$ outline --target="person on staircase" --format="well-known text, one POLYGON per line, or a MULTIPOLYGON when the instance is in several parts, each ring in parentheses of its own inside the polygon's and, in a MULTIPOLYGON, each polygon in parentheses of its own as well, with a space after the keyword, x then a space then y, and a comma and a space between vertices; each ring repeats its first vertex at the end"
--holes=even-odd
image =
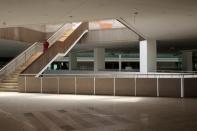
POLYGON ((45 53, 49 46, 49 44, 47 40, 44 40, 43 45, 43 53, 45 53))

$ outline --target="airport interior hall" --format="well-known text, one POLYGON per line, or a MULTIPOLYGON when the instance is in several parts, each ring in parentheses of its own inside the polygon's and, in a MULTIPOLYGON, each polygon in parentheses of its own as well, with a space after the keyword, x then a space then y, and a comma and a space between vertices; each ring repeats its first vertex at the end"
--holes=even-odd
POLYGON ((40 0, 29 1, 29 0, 9 0, 0 2, 0 131, 197 131, 197 23, 197 0, 145 0, 50 0, 46 1, 40 0))

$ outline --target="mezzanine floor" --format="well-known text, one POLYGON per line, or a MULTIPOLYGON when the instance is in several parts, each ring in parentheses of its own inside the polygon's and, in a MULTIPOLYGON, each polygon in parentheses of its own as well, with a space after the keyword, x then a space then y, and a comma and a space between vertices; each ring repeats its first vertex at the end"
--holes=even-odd
POLYGON ((197 131, 197 99, 164 98, 150 97, 126 97, 102 96, 68 95, 39 94, 31 94, 0 92, 0 131, 18 131, 22 129, 29 131, 102 131, 197 131))

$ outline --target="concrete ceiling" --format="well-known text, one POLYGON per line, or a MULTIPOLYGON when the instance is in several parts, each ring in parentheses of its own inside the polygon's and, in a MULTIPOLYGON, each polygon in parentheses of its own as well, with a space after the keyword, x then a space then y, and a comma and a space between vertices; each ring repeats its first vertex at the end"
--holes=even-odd
POLYGON ((197 0, 5 0, 0 2, 0 27, 13 26, 32 24, 60 23, 66 22, 77 21, 86 21, 104 19, 116 19, 121 17, 129 23, 136 31, 141 33, 147 39, 167 40, 186 39, 190 39, 197 38, 197 0))

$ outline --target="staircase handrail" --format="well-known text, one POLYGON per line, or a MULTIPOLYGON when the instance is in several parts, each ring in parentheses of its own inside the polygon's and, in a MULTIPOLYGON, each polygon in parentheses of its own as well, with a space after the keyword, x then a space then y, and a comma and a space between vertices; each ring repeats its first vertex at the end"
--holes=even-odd
MULTIPOLYGON (((9 62, 9 63, 0 70, 0 76, 4 74, 4 75, 8 75, 4 73, 8 71, 7 68, 8 70, 8 68, 13 66, 14 65, 16 67, 17 63, 17 61, 21 59, 21 57, 25 56, 26 54, 27 56, 28 51, 33 50, 31 49, 35 48, 38 43, 39 42, 36 42, 33 44, 20 54, 15 58, 9 62)), ((23 64, 22 62, 21 64, 23 64)), ((13 67, 15 69, 17 68, 15 68, 13 67)))
MULTIPOLYGON (((1 69, 0 70, 0 76, 7 75, 8 75, 15 70, 20 66, 25 63, 26 63, 26 62, 32 55, 33 54, 39 51, 42 51, 42 47, 41 42, 36 42, 33 44, 24 51, 21 53, 16 57, 12 60, 5 66, 1 69)), ((49 42, 50 46, 54 44, 56 40, 57 41, 62 35, 62 33, 64 33, 66 29, 68 29, 72 27, 72 24, 65 24, 57 30, 47 41, 49 42)))

